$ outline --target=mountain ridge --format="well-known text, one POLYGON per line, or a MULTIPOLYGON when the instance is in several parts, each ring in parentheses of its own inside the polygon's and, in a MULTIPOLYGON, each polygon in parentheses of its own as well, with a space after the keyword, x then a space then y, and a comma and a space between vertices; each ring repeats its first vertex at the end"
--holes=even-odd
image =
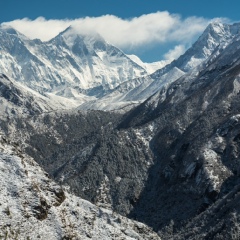
MULTIPOLYGON (((90 108, 97 109, 101 106, 105 107, 102 109, 114 108, 114 105, 108 105, 109 100, 113 99, 115 103, 121 102, 123 105, 134 104, 142 102, 161 89, 167 88, 170 84, 182 76, 192 69, 193 69, 206 60, 215 51, 219 52, 216 50, 231 42, 232 39, 239 34, 240 24, 235 24, 231 25, 218 22, 214 22, 209 25, 195 43, 182 55, 177 59, 151 74, 146 77, 141 77, 121 83, 118 87, 107 94, 102 99, 90 101, 90 108)), ((86 109, 87 105, 85 104, 81 107, 80 105, 79 109, 86 109)))

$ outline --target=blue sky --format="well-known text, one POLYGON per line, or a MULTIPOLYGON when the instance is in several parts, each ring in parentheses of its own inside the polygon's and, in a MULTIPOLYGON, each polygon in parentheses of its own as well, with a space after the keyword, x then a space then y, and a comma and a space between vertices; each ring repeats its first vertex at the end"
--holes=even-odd
POLYGON ((155 61, 162 59, 173 58, 185 51, 196 39, 209 22, 211 20, 215 18, 222 18, 224 22, 226 17, 232 22, 237 22, 240 18, 239 14, 240 4, 240 0, 207 0, 198 1, 196 0, 40 0, 0 0, 0 7, 2 10, 0 16, 0 23, 7 22, 29 37, 33 38, 37 37, 46 40, 52 37, 50 33, 55 34, 64 28, 69 24, 75 24, 79 31, 85 31, 88 27, 97 30, 105 39, 128 53, 133 53, 137 55, 143 60, 148 62, 155 61), (11 22, 16 19, 20 20, 11 22), (52 21, 53 19, 60 21, 52 21), (75 20, 74 22, 69 20, 75 20))

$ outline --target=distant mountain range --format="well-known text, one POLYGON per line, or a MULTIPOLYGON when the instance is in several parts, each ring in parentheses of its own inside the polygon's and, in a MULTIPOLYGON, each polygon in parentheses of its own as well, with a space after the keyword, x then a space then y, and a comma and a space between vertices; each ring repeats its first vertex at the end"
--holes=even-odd
POLYGON ((0 66, 0 72, 37 92, 50 98, 54 97, 64 105, 67 100, 71 99, 73 103, 68 105, 69 108, 77 106, 81 109, 97 109, 110 110, 121 109, 127 106, 144 101, 162 87, 169 84, 207 59, 213 52, 219 44, 223 45, 228 43, 237 33, 238 29, 237 25, 229 25, 218 23, 212 23, 204 32, 193 46, 184 54, 172 62, 163 61, 151 64, 144 63, 134 55, 130 56, 124 54, 121 50, 106 42, 99 34, 80 35, 75 32, 74 28, 70 27, 48 42, 41 42, 39 39, 31 40, 15 30, 9 27, 1 27, 0 32, 0 49, 1 53, 0 66))
POLYGON ((116 87, 123 82, 141 76, 145 76, 151 72, 158 66, 164 66, 164 62, 152 64, 144 64, 135 56, 130 57, 126 55, 120 50, 107 42, 98 34, 82 35, 75 33, 74 29, 70 27, 48 42, 41 42, 39 39, 31 40, 15 30, 9 27, 0 27, 0 49, 1 53, 0 66, 0 72, 30 88, 42 94, 48 94, 76 100, 77 105, 87 101, 92 98, 97 99, 102 96, 108 91, 116 87), (137 63, 131 59, 137 59, 137 63))

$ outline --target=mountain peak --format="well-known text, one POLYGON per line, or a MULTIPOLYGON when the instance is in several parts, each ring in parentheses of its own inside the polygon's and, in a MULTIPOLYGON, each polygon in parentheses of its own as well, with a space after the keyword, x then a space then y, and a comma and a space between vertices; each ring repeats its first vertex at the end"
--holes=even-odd
POLYGON ((8 25, 4 25, 6 24, 2 25, 4 24, 0 25, 0 30, 2 30, 8 33, 8 34, 12 34, 16 35, 20 34, 17 30, 12 27, 8 25))
POLYGON ((59 36, 63 37, 68 46, 73 46, 77 38, 78 39, 81 41, 83 41, 92 45, 96 42, 101 42, 106 43, 106 42, 102 36, 99 33, 91 31, 87 32, 83 32, 78 29, 78 27, 73 26, 69 26, 69 27, 59 34, 59 36))
POLYGON ((209 24, 207 27, 208 28, 214 29, 221 28, 225 26, 227 26, 229 25, 221 22, 222 21, 215 20, 217 21, 214 21, 210 23, 209 24))
POLYGON ((186 62, 186 66, 185 65, 184 70, 189 70, 193 68, 188 66, 192 66, 192 64, 187 63, 189 59, 194 60, 197 63, 193 66, 197 65, 205 59, 208 58, 219 45, 225 45, 225 44, 230 42, 239 32, 240 28, 239 29, 240 24, 235 25, 231 25, 223 23, 219 21, 215 21, 211 23, 207 26, 207 27, 203 33, 193 45, 190 49, 188 49, 186 53, 184 58, 188 59, 187 61, 182 57, 178 58, 182 61, 183 60, 186 62), (190 56, 188 57, 185 56, 190 56))
POLYGON ((16 29, 9 25, 1 24, 0 27, 0 31, 1 31, 9 35, 11 35, 19 38, 23 40, 27 40, 30 39, 23 34, 16 30, 16 29))
POLYGON ((229 24, 223 23, 219 21, 215 21, 211 23, 207 26, 207 27, 202 35, 203 36, 207 35, 211 35, 213 38, 217 38, 222 37, 226 39, 230 38, 228 37, 232 38, 232 35, 235 35, 239 33, 240 31, 240 23, 229 24))

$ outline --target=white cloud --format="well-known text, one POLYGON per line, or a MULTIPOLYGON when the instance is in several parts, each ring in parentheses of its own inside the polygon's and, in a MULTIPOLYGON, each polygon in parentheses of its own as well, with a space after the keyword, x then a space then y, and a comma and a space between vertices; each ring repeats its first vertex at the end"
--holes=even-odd
POLYGON ((165 55, 164 53, 164 58, 167 60, 173 60, 177 58, 185 52, 186 50, 184 45, 178 45, 174 47, 174 49, 169 50, 165 55))
POLYGON ((130 19, 124 19, 111 15, 106 15, 98 17, 89 17, 72 20, 67 19, 61 20, 47 20, 42 17, 32 20, 25 18, 12 21, 3 24, 12 26, 30 38, 39 38, 45 41, 52 38, 72 24, 80 33, 85 33, 89 31, 96 31, 106 39, 112 43, 122 46, 128 46, 126 45, 136 46, 152 42, 162 42, 169 41, 169 37, 173 40, 180 40, 191 37, 201 32, 209 22, 208 19, 192 17, 182 20, 180 16, 175 14, 171 14, 165 11, 163 12, 158 12, 144 15, 130 19))
POLYGON ((10 22, 2 23, 4 25, 9 25, 30 38, 38 38, 44 41, 49 40, 54 37, 60 32, 65 30, 68 26, 72 25, 78 33, 97 32, 105 39, 109 42, 118 47, 127 50, 134 49, 150 45, 162 44, 172 42, 179 45, 187 45, 203 31, 210 21, 211 20, 199 17, 191 17, 183 19, 177 14, 171 14, 166 11, 160 12, 147 14, 129 19, 123 19, 113 15, 106 15, 98 17, 88 17, 70 20, 72 19, 55 20, 53 19, 47 20, 42 17, 32 20, 27 18, 15 20, 10 22))
POLYGON ((8 25, 14 28, 28 37, 32 39, 37 38, 41 39, 41 40, 45 41, 49 40, 54 37, 69 26, 69 24, 70 26, 72 21, 70 20, 47 20, 44 17, 40 17, 34 20, 31 20, 27 18, 14 20, 10 22, 6 22, 1 24, 4 25, 8 25))

